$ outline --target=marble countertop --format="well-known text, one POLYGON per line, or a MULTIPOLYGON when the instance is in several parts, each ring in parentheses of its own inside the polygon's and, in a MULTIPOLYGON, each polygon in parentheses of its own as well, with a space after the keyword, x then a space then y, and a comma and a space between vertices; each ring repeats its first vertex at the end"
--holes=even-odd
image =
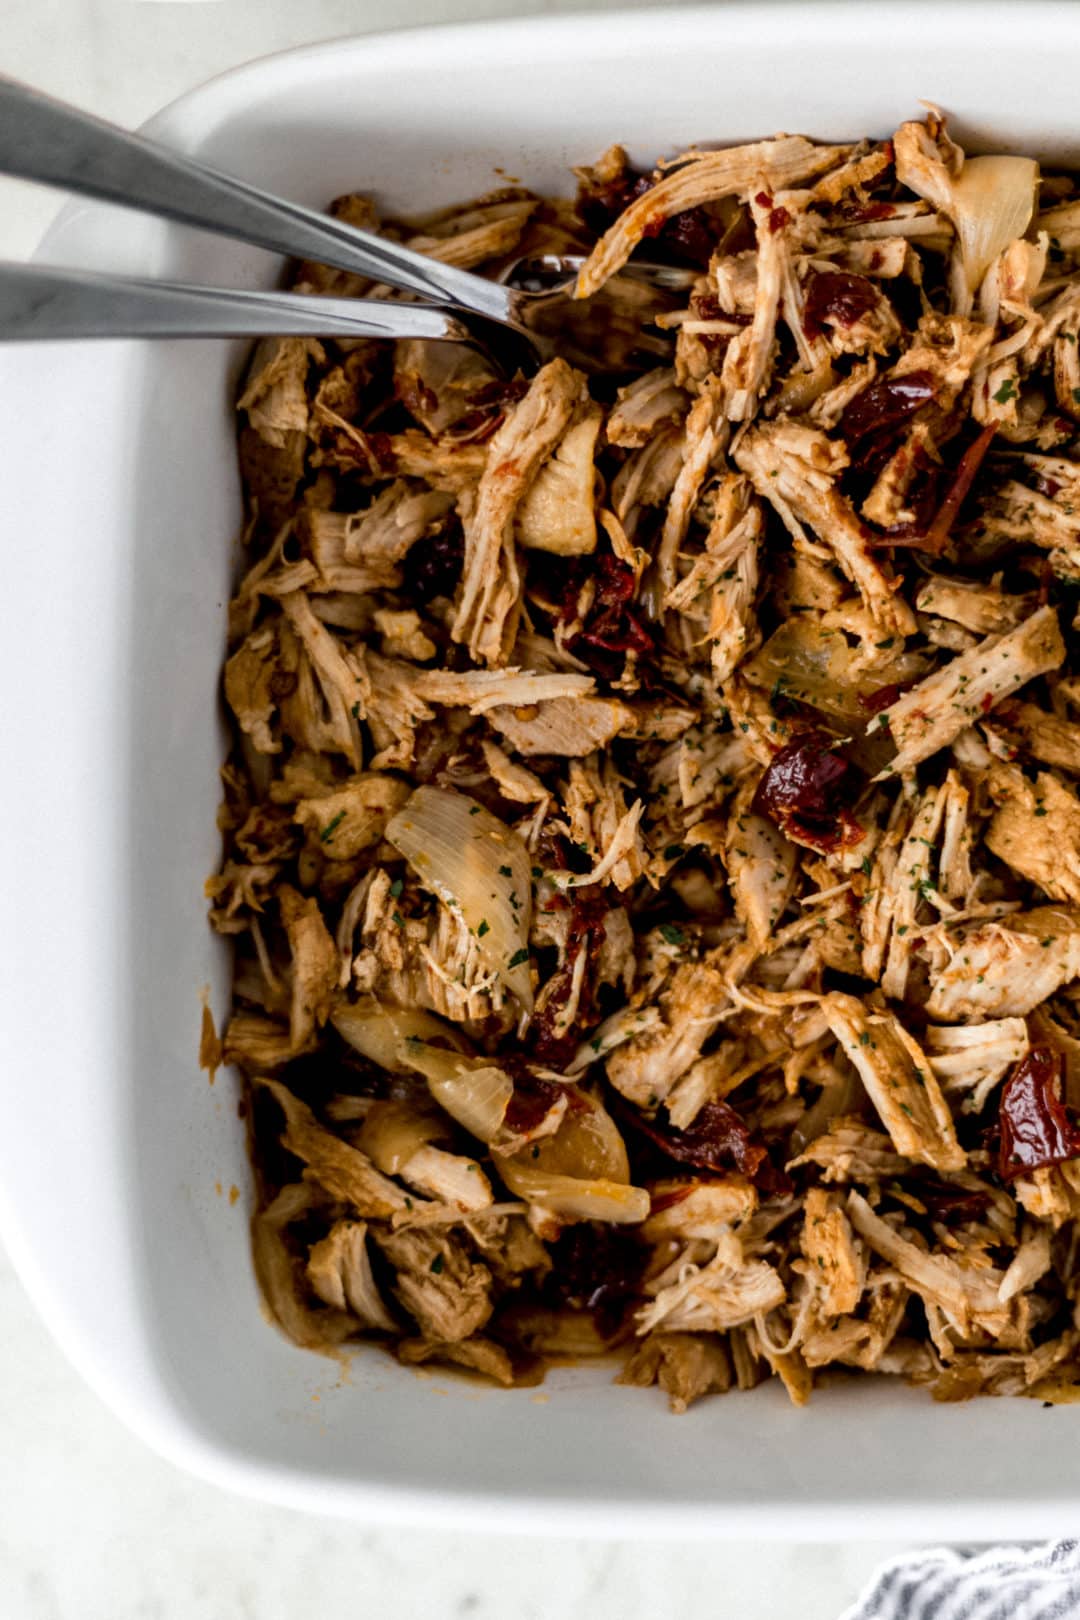
MULTIPOLYGON (((378 1616, 380 1620, 486 1620, 656 1620, 689 1613, 725 1620, 835 1620, 877 1562, 901 1549, 894 1544, 661 1546, 564 1540, 450 1536, 415 1531, 373 1530, 287 1512, 231 1497, 175 1471, 128 1433, 84 1386, 49 1338, 0 1251, 0 1613, 4 1620, 129 1620, 291 1620, 318 1614, 378 1616)), ((0 70, 128 124, 136 124, 173 97, 216 72, 260 54, 319 39, 383 27, 528 12, 579 10, 577 0, 394 0, 144 0, 0 0, 0 70)), ((0 258, 28 253, 60 203, 54 194, 0 179, 0 258)))
POLYGON ((396 1529, 374 1530, 249 1502, 192 1479, 157 1457, 117 1421, 77 1377, 36 1316, 9 1264, 0 1251, 0 1612, 4 1620, 310 1620, 319 1616, 402 1620, 670 1620, 690 1614, 707 1620, 836 1620, 876 1564, 901 1549, 893 1544, 804 1545, 788 1544, 655 1545, 548 1538, 465 1536, 396 1529))

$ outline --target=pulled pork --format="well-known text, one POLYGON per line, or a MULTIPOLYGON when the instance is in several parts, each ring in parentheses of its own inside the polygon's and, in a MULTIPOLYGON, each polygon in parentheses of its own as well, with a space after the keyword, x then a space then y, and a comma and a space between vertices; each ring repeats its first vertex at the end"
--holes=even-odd
MULTIPOLYGON (((489 275, 522 254, 582 256, 563 349, 530 377, 504 378, 460 346, 267 340, 256 352, 239 404, 249 563, 232 602, 224 689, 234 726, 221 818, 226 855, 208 886, 212 924, 236 943, 234 1011, 221 1049, 243 1073, 257 1184, 255 1263, 271 1310, 293 1340, 317 1348, 375 1336, 409 1364, 440 1360, 507 1385, 534 1378, 537 1358, 621 1351, 624 1383, 660 1386, 675 1408, 776 1375, 800 1404, 823 1368, 902 1375, 946 1401, 984 1392, 1067 1397, 1080 1373, 1080 668, 1076 653, 1080 539, 1080 193, 1068 176, 1042 180, 1026 158, 966 159, 934 112, 883 142, 834 147, 791 135, 633 170, 618 146, 581 171, 575 204, 513 188, 422 220, 382 222, 366 198, 339 199, 334 213, 489 275), (632 276, 638 247, 679 270, 664 293, 632 276)), ((360 295, 363 283, 305 264, 300 288, 360 295)))

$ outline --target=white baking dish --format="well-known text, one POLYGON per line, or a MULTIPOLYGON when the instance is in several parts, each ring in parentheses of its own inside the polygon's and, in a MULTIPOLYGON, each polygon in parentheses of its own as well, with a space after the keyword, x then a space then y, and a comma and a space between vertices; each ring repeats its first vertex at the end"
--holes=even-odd
MULTIPOLYGON (((239 354, 224 344, 43 347, 0 355, 5 508, 2 680, 6 766, 0 1175, 2 1233, 38 1306, 85 1377, 130 1425, 167 1456, 221 1484, 287 1503, 365 1518, 615 1533, 1019 1537, 1074 1529, 1080 1501, 1080 1411, 1015 1400, 943 1408, 885 1381, 825 1391, 802 1413, 775 1387, 705 1403, 674 1420, 657 1394, 612 1387, 610 1369, 560 1369, 537 1391, 498 1392, 400 1369, 380 1352, 357 1354, 348 1371, 289 1346, 262 1318, 248 1258, 246 1149, 228 1076, 211 1089, 195 1063, 202 986, 226 1006, 227 962, 206 926, 201 884, 217 858, 218 676, 239 506, 229 405, 239 354)), ((926 96, 954 112, 960 137, 1080 163, 1074 107, 1080 11, 1070 5, 867 7, 757 4, 419 31, 321 46, 246 67, 189 95, 153 122, 158 137, 314 205, 356 186, 417 209, 485 190, 505 171, 543 189, 566 187, 567 167, 621 138, 642 161, 695 140, 729 140, 788 128, 831 138, 888 132, 926 96)), ((279 267, 264 254, 80 204, 69 208, 43 250, 54 260, 248 285, 273 282, 279 267)))

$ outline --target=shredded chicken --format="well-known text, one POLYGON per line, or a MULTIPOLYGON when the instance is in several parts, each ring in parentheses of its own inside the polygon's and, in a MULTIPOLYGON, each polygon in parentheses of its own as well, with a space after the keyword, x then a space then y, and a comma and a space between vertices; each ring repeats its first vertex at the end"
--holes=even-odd
MULTIPOLYGON (((517 185, 417 220, 382 220, 368 198, 339 198, 335 216, 488 276, 519 256, 578 255, 584 264, 535 374, 507 376, 463 344, 267 340, 256 349, 238 403, 246 554, 229 612, 223 691, 234 729, 220 812, 224 859, 206 886, 211 923, 234 947, 233 1015, 211 1055, 241 1070, 258 1192, 252 1235, 257 1276, 273 1317, 296 1343, 326 1352, 374 1335, 408 1365, 436 1363, 509 1387, 536 1379, 537 1357, 622 1354, 622 1383, 658 1387, 674 1409, 773 1377, 802 1406, 822 1369, 903 1377, 942 1398, 1080 1388, 1080 661, 1080 192, 1021 157, 966 159, 935 110, 885 140, 836 147, 793 135, 677 156, 642 174, 618 145, 579 171, 576 200, 542 198, 517 185), (660 287, 633 273, 638 249, 675 270, 660 287)), ((303 263, 299 291, 370 296, 362 278, 303 263)))

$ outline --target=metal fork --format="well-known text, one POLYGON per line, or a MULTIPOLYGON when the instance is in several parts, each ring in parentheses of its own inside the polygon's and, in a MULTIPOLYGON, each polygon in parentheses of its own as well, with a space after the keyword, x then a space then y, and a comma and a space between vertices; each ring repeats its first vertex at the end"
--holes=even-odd
MULTIPOLYGON (((440 306, 441 328, 431 311, 420 318, 416 305, 170 286, 70 271, 0 264, 0 339, 71 337, 249 335, 264 331, 310 335, 399 336, 443 337, 480 346, 506 370, 547 354, 559 306, 570 302, 580 257, 547 256, 516 261, 495 281, 467 272, 268 192, 6 78, 0 77, 0 171, 142 211, 293 257, 310 259, 358 274, 440 306)), ((695 273, 643 262, 629 271, 667 289, 687 286, 695 273)))

